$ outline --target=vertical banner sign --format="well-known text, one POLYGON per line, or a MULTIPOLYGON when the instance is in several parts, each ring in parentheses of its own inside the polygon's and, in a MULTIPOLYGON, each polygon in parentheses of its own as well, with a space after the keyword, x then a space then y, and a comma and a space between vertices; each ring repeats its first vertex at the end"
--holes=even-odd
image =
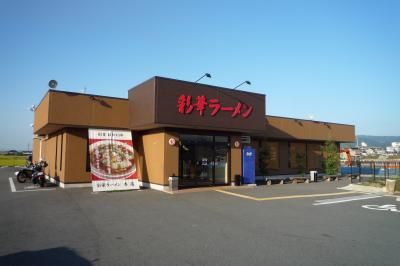
POLYGON ((255 184, 255 149, 247 146, 243 148, 242 153, 242 167, 243 183, 246 184, 255 184))
POLYGON ((133 145, 131 131, 113 130, 107 130, 89 129, 89 145, 90 161, 93 191, 105 191, 122 190, 139 189, 139 185, 135 162, 133 145))

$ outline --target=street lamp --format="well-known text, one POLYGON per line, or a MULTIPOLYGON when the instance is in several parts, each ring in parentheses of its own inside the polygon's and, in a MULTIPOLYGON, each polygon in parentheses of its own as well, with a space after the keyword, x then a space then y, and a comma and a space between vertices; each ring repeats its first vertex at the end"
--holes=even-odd
POLYGON ((234 89, 234 90, 241 86, 241 85, 246 84, 251 85, 251 82, 247 80, 241 83, 232 89, 234 89))
POLYGON ((195 81, 194 83, 196 83, 201 80, 201 79, 205 77, 210 78, 211 78, 211 74, 207 73, 205 73, 205 74, 195 81))

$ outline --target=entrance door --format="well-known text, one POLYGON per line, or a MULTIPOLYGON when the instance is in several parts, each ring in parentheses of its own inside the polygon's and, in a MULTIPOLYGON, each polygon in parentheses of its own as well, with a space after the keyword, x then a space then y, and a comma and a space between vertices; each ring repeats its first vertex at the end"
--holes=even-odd
POLYGON ((179 186, 183 187, 208 186, 218 184, 225 184, 228 182, 227 177, 228 162, 227 158, 228 152, 228 137, 213 136, 205 135, 180 135, 180 141, 181 145, 180 150, 180 169, 179 186))
POLYGON ((221 185, 228 184, 228 157, 229 151, 228 142, 229 138, 226 136, 215 136, 215 159, 214 184, 217 185, 221 185))

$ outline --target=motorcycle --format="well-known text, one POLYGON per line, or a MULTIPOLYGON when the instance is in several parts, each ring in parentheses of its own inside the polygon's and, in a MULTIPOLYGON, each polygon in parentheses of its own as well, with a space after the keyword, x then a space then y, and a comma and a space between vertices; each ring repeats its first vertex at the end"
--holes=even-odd
POLYGON ((25 183, 28 179, 30 180, 31 178, 33 173, 36 166, 35 164, 26 164, 28 165, 17 172, 15 174, 19 183, 25 183))
POLYGON ((24 183, 28 180, 31 180, 33 184, 38 184, 42 187, 44 186, 45 180, 44 168, 48 165, 45 161, 41 161, 41 162, 35 164, 31 164, 26 167, 15 173, 17 177, 18 182, 23 183, 24 183))

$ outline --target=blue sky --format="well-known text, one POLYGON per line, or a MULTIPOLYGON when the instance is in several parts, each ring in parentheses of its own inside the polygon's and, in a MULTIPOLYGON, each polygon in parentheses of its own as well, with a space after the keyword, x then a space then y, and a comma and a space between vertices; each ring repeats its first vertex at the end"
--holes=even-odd
POLYGON ((232 87, 247 79, 253 84, 241 89, 267 94, 267 114, 303 118, 307 118, 309 114, 314 114, 316 120, 355 124, 357 134, 386 135, 400 135, 399 111, 400 87, 400 1, 184 1, 31 1, 1 0, 0 7, 0 89, 3 93, 0 99, 2 127, 0 141, 0 149, 24 149, 31 143, 33 114, 28 110, 30 105, 39 103, 46 91, 48 79, 57 79, 60 89, 80 92, 86 85, 88 93, 125 97, 129 88, 152 76, 157 75, 186 80, 195 80, 205 72, 212 73, 213 79, 203 79, 204 83, 226 87, 232 87))

